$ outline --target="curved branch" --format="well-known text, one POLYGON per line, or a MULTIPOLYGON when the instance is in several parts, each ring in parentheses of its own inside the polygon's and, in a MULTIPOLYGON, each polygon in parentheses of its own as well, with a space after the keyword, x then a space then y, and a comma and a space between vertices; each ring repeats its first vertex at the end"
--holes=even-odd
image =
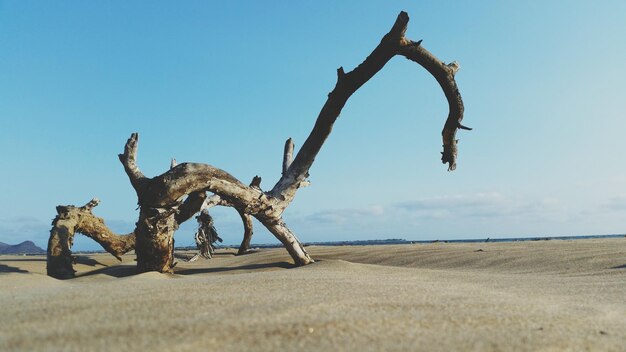
MULTIPOLYGON (((118 156, 131 182, 137 193, 139 205, 155 208, 170 206, 179 202, 182 197, 197 192, 203 193, 208 191, 217 195, 225 202, 245 208, 251 204, 256 203, 263 193, 257 189, 247 186, 225 171, 206 164, 194 163, 183 163, 174 165, 166 172, 153 178, 146 178, 136 165, 136 156, 138 145, 138 133, 132 133, 125 146, 124 153, 118 156)), ((188 219, 192 214, 182 220, 187 214, 178 217, 183 221, 188 219)), ((207 206, 200 201, 201 206, 198 211, 207 206)), ((195 195, 189 202, 197 200, 195 195)))
POLYGON ((471 129, 460 124, 463 118, 464 109, 463 102, 454 77, 459 68, 458 63, 454 62, 446 64, 438 59, 431 53, 416 43, 407 40, 406 44, 401 47, 400 54, 424 67, 427 71, 433 75, 440 85, 446 97, 449 107, 449 113, 442 131, 443 144, 442 163, 449 163, 448 171, 452 171, 456 168, 457 146, 457 141, 455 137, 457 129, 462 128, 470 131, 471 129))
MULTIPOLYGON (((244 209, 240 208, 236 208, 230 203, 221 198, 219 195, 213 195, 205 199, 201 207, 201 211, 217 205, 235 208, 240 216, 244 230, 244 233, 242 241, 238 251, 237 255, 243 255, 249 250, 250 246, 251 239, 253 235, 253 224, 251 215, 247 214, 244 209)), ((254 178, 250 185, 252 186, 254 183, 254 178)))
POLYGON ((173 203, 184 196, 196 192, 210 192, 218 195, 235 206, 245 207, 250 205, 259 203, 259 198, 263 194, 260 190, 247 186, 225 171, 206 164, 194 163, 181 163, 163 174, 148 180, 144 190, 139 196, 139 202, 141 206, 162 207, 173 203))
POLYGON ((77 232, 91 238, 97 242, 108 252, 121 261, 121 256, 126 253, 134 249, 136 240, 134 232, 126 235, 118 235, 112 232, 106 225, 103 219, 92 214, 91 210, 99 204, 99 200, 94 198, 83 207, 76 207, 71 205, 65 206, 57 206, 57 215, 53 221, 47 251, 47 275, 62 279, 70 278, 74 276, 73 261, 71 249, 74 235, 77 232))
POLYGON ((455 169, 457 153, 455 135, 457 128, 465 127, 460 124, 463 114, 463 103, 454 79, 454 74, 458 68, 457 64, 446 65, 420 46, 422 41, 414 42, 404 37, 409 19, 408 13, 402 11, 398 16, 390 31, 383 37, 380 43, 364 61, 351 72, 345 73, 342 66, 337 71, 338 76, 336 86, 328 95, 328 99, 321 110, 311 133, 297 154, 288 171, 281 178, 269 194, 273 196, 282 199, 284 208, 292 200, 301 184, 308 176, 309 170, 322 146, 332 129, 333 125, 350 96, 378 72, 382 69, 387 62, 396 55, 400 54, 418 63, 427 69, 439 82, 449 103, 450 112, 442 133, 444 145, 442 161, 449 164, 450 171, 455 169))

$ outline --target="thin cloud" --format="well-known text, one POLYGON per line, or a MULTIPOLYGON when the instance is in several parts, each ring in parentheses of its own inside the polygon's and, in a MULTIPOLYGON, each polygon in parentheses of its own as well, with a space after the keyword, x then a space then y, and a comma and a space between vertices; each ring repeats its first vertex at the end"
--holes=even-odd
POLYGON ((495 192, 493 193, 479 193, 471 195, 448 195, 403 202, 395 204, 394 207, 409 214, 414 217, 439 219, 449 217, 462 218, 489 218, 512 217, 539 217, 557 211, 561 208, 561 203, 558 199, 550 198, 544 198, 537 200, 524 200, 495 192))
POLYGON ((327 210, 317 212, 305 217, 304 221, 310 222, 321 223, 340 224, 351 221, 368 218, 379 217, 383 216, 385 213, 385 208, 379 204, 364 208, 347 209, 327 210))
POLYGON ((520 218, 534 219, 552 216, 562 210, 562 204, 558 199, 550 198, 545 198, 537 200, 523 200, 495 192, 491 193, 481 193, 466 195, 446 195, 434 197, 400 202, 386 206, 378 205, 362 208, 336 209, 323 210, 304 217, 304 222, 320 224, 337 225, 356 222, 363 223, 375 221, 379 223, 411 219, 416 220, 439 221, 451 218, 477 219, 520 218))
POLYGON ((410 211, 441 209, 455 209, 470 208, 492 206, 501 204, 505 201, 505 197, 498 193, 481 193, 473 195, 447 195, 436 197, 422 199, 402 202, 395 205, 395 207, 410 211))
POLYGON ((609 199, 605 205, 604 204, 604 208, 615 211, 626 210, 626 195, 621 195, 619 196, 615 196, 609 199))
POLYGON ((448 217, 470 216, 485 217, 502 216, 513 210, 507 206, 511 203, 505 196, 499 193, 480 193, 472 195, 447 195, 435 197, 402 202, 394 204, 394 208, 409 213, 411 216, 423 219, 427 218, 440 219, 448 217))

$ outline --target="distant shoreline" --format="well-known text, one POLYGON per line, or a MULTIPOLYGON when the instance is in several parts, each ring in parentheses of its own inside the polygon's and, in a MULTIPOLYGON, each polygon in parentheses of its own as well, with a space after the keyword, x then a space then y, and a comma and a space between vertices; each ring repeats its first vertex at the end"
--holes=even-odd
MULTIPOLYGON (((612 234, 608 235, 594 235, 572 236, 527 237, 505 238, 488 238, 441 240, 417 240, 395 239, 369 240, 337 241, 313 242, 303 242, 304 247, 311 246, 365 246, 415 244, 450 243, 472 243, 495 242, 519 242, 538 241, 561 240, 579 240, 590 239, 619 238, 626 237, 626 234, 612 234)), ((251 244, 250 249, 261 248, 283 248, 282 244, 251 244)), ((90 251, 78 250, 72 252, 85 254, 92 253, 107 253, 103 250, 96 250, 90 251)), ((180 247, 176 247, 175 250, 196 250, 196 247, 190 246, 184 246, 180 247)), ((235 244, 233 245, 220 245, 216 248, 237 248, 240 246, 235 244)))
MULTIPOLYGON (((537 241, 560 240, 575 240, 590 239, 613 238, 619 238, 626 237, 626 234, 613 234, 609 235, 595 235, 573 236, 559 236, 537 237, 498 238, 457 239, 449 240, 415 240, 395 239, 373 240, 336 241, 320 242, 305 242, 303 246, 354 246, 377 245, 419 244, 444 243, 471 243, 494 242, 516 242, 537 241)), ((279 244, 264 244, 256 245, 252 244, 250 248, 279 248, 283 246, 279 244)), ((225 246, 223 247, 239 247, 238 246, 225 246)), ((193 249, 193 247, 184 247, 189 248, 193 249)))

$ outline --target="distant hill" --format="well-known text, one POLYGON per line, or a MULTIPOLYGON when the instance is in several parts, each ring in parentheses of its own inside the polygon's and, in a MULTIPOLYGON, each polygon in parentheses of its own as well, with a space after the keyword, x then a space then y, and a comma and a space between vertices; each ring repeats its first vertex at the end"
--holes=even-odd
POLYGON ((16 245, 11 245, 4 243, 0 242, 0 254, 42 254, 46 252, 45 250, 41 248, 36 245, 31 241, 25 241, 16 245))

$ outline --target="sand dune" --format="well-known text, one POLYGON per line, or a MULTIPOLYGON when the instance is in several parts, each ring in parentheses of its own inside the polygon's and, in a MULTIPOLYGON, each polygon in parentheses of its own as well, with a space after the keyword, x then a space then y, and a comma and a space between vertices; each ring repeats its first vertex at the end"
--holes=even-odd
POLYGON ((45 256, 0 256, 0 350, 187 350, 214 349, 231 351, 320 350, 406 350, 442 351, 457 350, 498 351, 625 350, 626 343, 626 239, 595 240, 411 245, 340 247, 307 247, 318 263, 295 269, 284 249, 260 250, 246 256, 234 256, 234 250, 220 250, 214 259, 189 263, 180 261, 175 275, 151 273, 134 275, 134 256, 127 255, 121 263, 111 256, 102 254, 81 256, 76 266, 79 278, 60 282, 45 276, 45 256))

